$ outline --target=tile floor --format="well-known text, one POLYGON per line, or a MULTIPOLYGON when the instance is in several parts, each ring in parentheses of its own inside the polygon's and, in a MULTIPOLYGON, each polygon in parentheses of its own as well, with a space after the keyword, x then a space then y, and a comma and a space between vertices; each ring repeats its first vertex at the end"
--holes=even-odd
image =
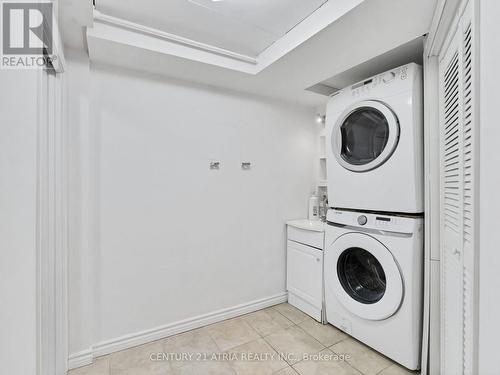
POLYGON ((69 375, 223 375, 311 375, 315 374, 350 375, 401 375, 418 374, 405 369, 338 330, 330 325, 322 325, 287 303, 285 303, 246 315, 201 328, 138 347, 111 354, 97 359, 93 365, 69 371, 69 375), (163 360, 150 360, 152 354, 163 360))

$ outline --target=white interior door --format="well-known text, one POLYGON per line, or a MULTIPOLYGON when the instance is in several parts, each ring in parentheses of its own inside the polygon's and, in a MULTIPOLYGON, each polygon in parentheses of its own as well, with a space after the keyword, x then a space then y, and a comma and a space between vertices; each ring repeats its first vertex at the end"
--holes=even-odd
POLYGON ((441 215, 441 369, 442 375, 469 374, 474 373, 473 300, 474 260, 475 194, 476 134, 474 104, 475 83, 474 32, 472 21, 470 3, 462 11, 450 33, 446 48, 440 57, 440 165, 441 185, 440 189, 441 215))

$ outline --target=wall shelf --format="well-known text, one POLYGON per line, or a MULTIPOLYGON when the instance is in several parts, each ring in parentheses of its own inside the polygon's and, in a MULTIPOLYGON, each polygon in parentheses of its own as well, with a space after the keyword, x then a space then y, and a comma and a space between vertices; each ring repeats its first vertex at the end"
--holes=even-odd
POLYGON ((319 126, 321 126, 319 133, 318 146, 318 171, 316 187, 317 193, 320 199, 321 200, 327 193, 328 184, 327 183, 327 158, 326 154, 327 148, 327 133, 326 128, 324 123, 319 126))
MULTIPOLYGON (((327 187, 327 168, 326 145, 326 134, 325 136, 326 128, 325 123, 322 123, 319 135, 318 152, 319 156, 318 177, 317 175, 318 181, 317 186, 325 188, 327 187)), ((323 191, 322 192, 318 191, 318 194, 324 194, 327 192, 323 191)))
POLYGON ((323 156, 324 155, 326 155, 326 136, 324 135, 320 135, 319 140, 319 154, 323 156))

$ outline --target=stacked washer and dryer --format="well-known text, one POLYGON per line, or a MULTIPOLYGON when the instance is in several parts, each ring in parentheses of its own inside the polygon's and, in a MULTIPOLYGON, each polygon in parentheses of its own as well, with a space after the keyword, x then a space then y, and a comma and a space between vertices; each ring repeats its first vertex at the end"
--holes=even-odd
POLYGON ((329 130, 327 162, 330 210, 327 215, 327 222, 324 266, 326 315, 328 322, 390 358, 412 370, 420 368, 423 304, 423 138, 422 68, 415 64, 409 64, 363 81, 342 90, 329 101, 327 108, 327 126, 329 130))

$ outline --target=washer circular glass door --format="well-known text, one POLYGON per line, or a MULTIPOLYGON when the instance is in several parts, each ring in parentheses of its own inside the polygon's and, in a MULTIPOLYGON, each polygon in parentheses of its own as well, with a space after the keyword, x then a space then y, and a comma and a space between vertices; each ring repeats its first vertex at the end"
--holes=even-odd
POLYGON ((332 134, 332 142, 333 152, 338 162, 345 168, 351 171, 358 172, 365 172, 376 168, 383 164, 393 153, 398 143, 400 130, 398 119, 392 110, 381 102, 370 100, 359 102, 348 108, 340 117, 334 126, 332 134))
POLYGON ((348 233, 338 238, 328 250, 332 255, 327 257, 329 263, 325 265, 325 272, 335 273, 336 277, 331 278, 334 284, 330 286, 343 306, 355 315, 368 320, 383 320, 393 315, 399 308, 403 299, 403 280, 398 266, 391 252, 380 242, 371 236, 360 233, 348 233))

